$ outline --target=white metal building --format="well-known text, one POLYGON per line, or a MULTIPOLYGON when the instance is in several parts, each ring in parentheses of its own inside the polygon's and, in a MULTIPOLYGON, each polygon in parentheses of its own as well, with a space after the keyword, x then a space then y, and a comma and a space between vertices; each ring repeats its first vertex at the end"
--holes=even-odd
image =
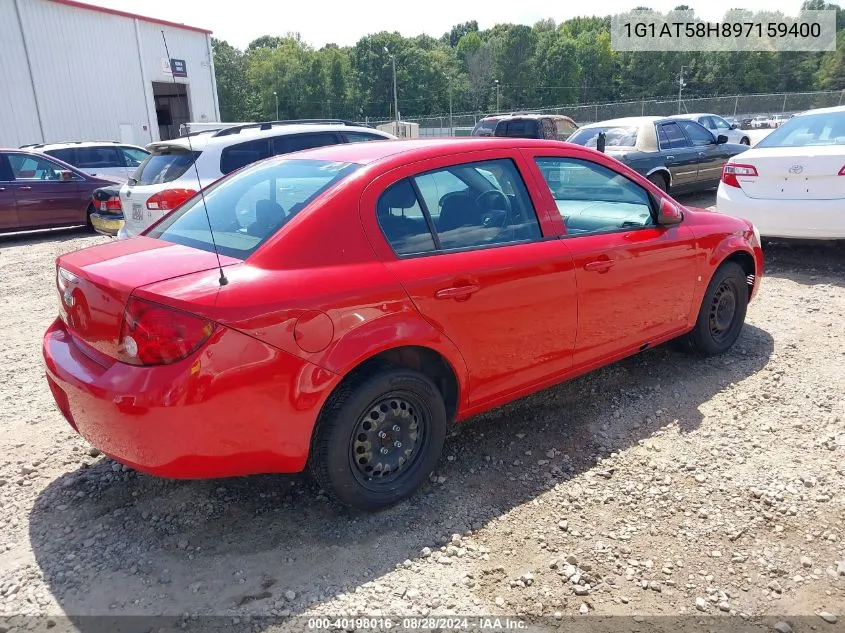
POLYGON ((179 124, 188 121, 219 121, 219 108, 213 62, 210 31, 69 0, 0 0, 0 147, 16 147, 28 143, 94 140, 114 140, 141 145, 178 135, 179 124), (167 55, 162 31, 170 51, 167 55))

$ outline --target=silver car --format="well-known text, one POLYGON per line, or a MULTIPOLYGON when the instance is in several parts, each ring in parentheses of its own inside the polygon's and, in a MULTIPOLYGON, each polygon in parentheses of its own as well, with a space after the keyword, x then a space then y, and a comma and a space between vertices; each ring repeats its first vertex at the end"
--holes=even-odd
POLYGON ((700 124, 712 132, 714 136, 723 135, 727 137, 729 143, 738 144, 750 145, 750 138, 746 132, 738 128, 738 124, 732 124, 719 115, 708 113, 691 113, 693 114, 675 115, 669 118, 692 120, 700 124))

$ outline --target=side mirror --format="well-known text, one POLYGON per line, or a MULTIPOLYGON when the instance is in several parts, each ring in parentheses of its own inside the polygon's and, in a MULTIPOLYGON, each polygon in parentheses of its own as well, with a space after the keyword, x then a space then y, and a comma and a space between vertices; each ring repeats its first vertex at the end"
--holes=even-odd
POLYGON ((733 123, 730 125, 730 129, 734 130, 739 129, 739 127, 738 123, 733 123))
POLYGON ((678 204, 666 198, 661 198, 658 211, 657 224, 661 226, 669 226, 678 224, 683 221, 684 216, 683 212, 678 204))
POLYGON ((717 136, 716 140, 716 144, 724 144, 728 142, 728 137, 725 135, 721 134, 717 136))

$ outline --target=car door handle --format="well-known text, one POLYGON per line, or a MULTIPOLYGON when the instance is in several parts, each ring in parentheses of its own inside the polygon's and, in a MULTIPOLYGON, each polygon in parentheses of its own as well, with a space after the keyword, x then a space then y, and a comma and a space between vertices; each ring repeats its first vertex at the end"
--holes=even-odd
POLYGON ((436 299, 461 299, 469 296, 480 290, 480 286, 476 284, 471 284, 469 285, 455 286, 441 289, 436 291, 434 295, 436 299))
POLYGON ((675 156, 673 155, 667 155, 666 158, 667 161, 673 161, 675 160, 675 156))
POLYGON ((591 271, 604 272, 610 269, 615 263, 614 261, 610 260, 606 260, 602 259, 604 260, 599 260, 588 262, 584 267, 586 271, 591 271))
POLYGON ((6 188, 4 187, 0 187, 0 192, 2 192, 6 191, 6 188))
POLYGON ((21 191, 28 191, 32 189, 32 187, 30 186, 21 186, 17 188, 21 191))

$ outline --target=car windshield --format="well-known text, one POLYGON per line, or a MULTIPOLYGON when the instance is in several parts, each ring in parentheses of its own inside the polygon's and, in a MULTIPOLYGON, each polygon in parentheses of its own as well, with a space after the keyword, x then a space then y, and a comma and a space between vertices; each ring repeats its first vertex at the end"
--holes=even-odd
POLYGON ((606 147, 636 147, 638 128, 635 126, 619 126, 617 127, 597 127, 581 128, 568 138, 568 142, 590 147, 596 147, 599 133, 604 132, 606 136, 606 147))
POLYGON ((185 148, 177 146, 157 148, 143 160, 133 175, 133 184, 146 185, 168 183, 182 176, 202 152, 196 151, 192 152, 185 148))
POLYGON ((203 196, 195 196, 146 233, 147 236, 212 252, 215 243, 220 254, 245 259, 320 194, 360 168, 360 164, 319 160, 281 158, 255 164, 219 181, 203 192, 203 196), (209 225, 213 228, 213 241, 209 225))
POLYGON ((763 139, 755 145, 759 148, 792 147, 832 145, 845 145, 845 111, 839 111, 797 116, 789 119, 763 139))

